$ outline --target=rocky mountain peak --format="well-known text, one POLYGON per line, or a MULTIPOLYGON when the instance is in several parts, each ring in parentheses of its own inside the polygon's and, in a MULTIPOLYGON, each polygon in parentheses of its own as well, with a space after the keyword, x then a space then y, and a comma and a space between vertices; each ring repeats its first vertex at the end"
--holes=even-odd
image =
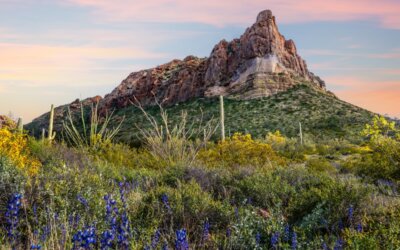
POLYGON ((110 110, 124 108, 139 100, 142 105, 152 105, 158 102, 168 106, 200 97, 210 97, 222 95, 238 99, 248 99, 269 96, 287 90, 300 83, 306 83, 319 90, 325 91, 325 85, 323 81, 308 70, 306 63, 297 53, 296 45, 293 40, 286 40, 284 36, 280 34, 275 18, 270 10, 264 10, 258 14, 256 22, 246 30, 241 37, 230 41, 222 40, 215 45, 208 58, 198 58, 194 56, 188 56, 183 60, 175 59, 168 63, 153 68, 132 73, 118 86, 103 99, 95 98, 100 104, 100 112, 104 113, 110 110))

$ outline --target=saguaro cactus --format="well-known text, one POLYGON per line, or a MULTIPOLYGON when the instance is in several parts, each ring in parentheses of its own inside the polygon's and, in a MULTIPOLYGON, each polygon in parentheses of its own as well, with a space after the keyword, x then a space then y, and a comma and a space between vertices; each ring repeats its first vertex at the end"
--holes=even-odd
POLYGON ((53 132, 54 115, 54 105, 51 105, 50 116, 49 120, 48 137, 48 141, 51 141, 55 139, 56 133, 57 132, 53 132))
POLYGON ((23 123, 22 118, 19 118, 17 124, 17 128, 19 133, 23 133, 23 123))
POLYGON ((224 122, 225 118, 224 111, 224 102, 222 94, 220 97, 220 117, 221 133, 221 140, 224 141, 225 139, 225 127, 224 122))
POLYGON ((299 123, 299 131, 300 141, 301 145, 303 145, 303 141, 302 126, 300 121, 299 123))

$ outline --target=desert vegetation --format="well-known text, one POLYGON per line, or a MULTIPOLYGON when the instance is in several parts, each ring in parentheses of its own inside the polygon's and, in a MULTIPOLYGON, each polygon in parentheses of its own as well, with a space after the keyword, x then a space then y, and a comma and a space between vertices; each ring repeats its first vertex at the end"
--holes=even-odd
POLYGON ((70 117, 63 133, 54 140, 31 137, 14 127, 2 127, 0 133, 0 249, 398 249, 400 245, 400 198, 398 193, 400 181, 400 131, 397 125, 383 117, 377 116, 367 122, 357 138, 349 140, 345 136, 316 139, 305 130, 303 142, 297 134, 265 129, 264 134, 259 129, 256 135, 242 131, 234 131, 234 124, 228 119, 224 125, 232 129, 223 141, 218 138, 218 120, 211 117, 205 122, 189 121, 185 112, 172 116, 162 109, 160 117, 142 110, 148 126, 136 125, 140 146, 132 147, 114 140, 131 121, 124 121, 122 125, 112 125, 113 116, 101 120, 97 116, 97 110, 94 106, 87 123, 70 117))

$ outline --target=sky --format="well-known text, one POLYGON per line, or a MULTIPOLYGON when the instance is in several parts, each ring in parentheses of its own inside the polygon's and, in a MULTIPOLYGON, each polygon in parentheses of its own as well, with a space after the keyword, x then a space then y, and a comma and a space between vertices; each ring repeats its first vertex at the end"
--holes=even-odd
POLYGON ((108 94, 132 72, 157 66, 176 58, 181 60, 188 55, 204 57, 209 55, 214 45, 223 39, 231 40, 240 36, 246 28, 253 24, 259 11, 271 9, 276 18, 280 32, 287 38, 295 41, 299 53, 306 61, 310 70, 325 80, 328 89, 334 92, 341 99, 372 111, 400 118, 400 0, 301 0, 204 0, 200 1, 172 0, 0 0, 0 114, 12 114, 14 118, 21 117, 27 122, 49 110, 51 104, 60 105, 72 102, 76 99, 108 94))

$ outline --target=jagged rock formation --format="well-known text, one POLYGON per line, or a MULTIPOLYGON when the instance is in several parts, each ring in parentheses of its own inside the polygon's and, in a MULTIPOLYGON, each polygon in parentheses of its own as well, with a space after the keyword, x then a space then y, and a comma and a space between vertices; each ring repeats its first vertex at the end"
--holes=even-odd
MULTIPOLYGON (((216 45, 208 58, 198 58, 190 55, 183 60, 175 60, 157 67, 132 73, 117 87, 103 99, 99 97, 89 98, 83 101, 86 106, 98 101, 101 114, 129 106, 136 102, 140 102, 144 106, 152 105, 158 102, 167 106, 201 97, 210 97, 222 95, 238 99, 249 99, 269 96, 289 89, 301 83, 305 83, 316 89, 326 92, 324 82, 308 70, 305 62, 297 53, 296 46, 292 40, 286 40, 284 36, 279 33, 275 18, 270 10, 260 12, 255 22, 241 37, 230 42, 223 40, 216 45)), ((55 109, 56 129, 61 129, 61 124, 56 122, 64 117, 68 106, 73 110, 79 107, 79 99, 71 104, 62 106, 55 109)), ((39 127, 46 127, 48 113, 32 121, 39 127)))
POLYGON ((183 60, 175 60, 152 69, 144 70, 130 74, 114 91, 105 97, 101 104, 101 109, 106 110, 125 107, 138 100, 143 105, 150 105, 157 101, 166 105, 182 102, 198 97, 210 97, 218 95, 234 96, 239 98, 246 99, 267 96, 286 90, 301 82, 309 82, 317 88, 325 90, 325 83, 308 70, 305 62, 297 53, 296 46, 292 40, 286 40, 279 32, 275 19, 270 10, 265 10, 259 14, 256 21, 241 37, 230 42, 223 40, 214 47, 209 58, 197 58, 190 55, 183 60))

